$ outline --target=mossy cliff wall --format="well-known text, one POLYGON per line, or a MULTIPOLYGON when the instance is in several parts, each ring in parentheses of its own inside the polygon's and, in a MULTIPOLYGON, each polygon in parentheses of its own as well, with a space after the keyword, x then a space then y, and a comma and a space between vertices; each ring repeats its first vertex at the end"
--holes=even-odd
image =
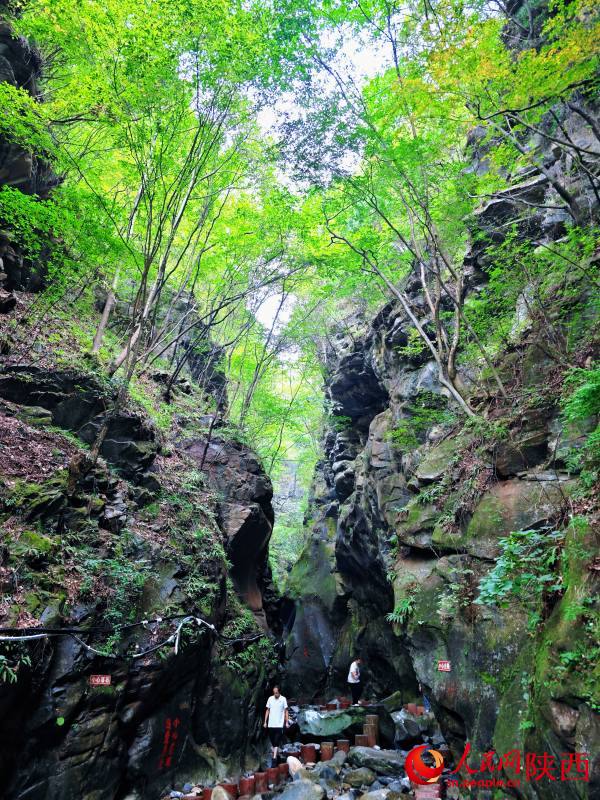
MULTIPOLYGON (((7 644, 0 648, 0 794, 3 798, 112 800, 155 797, 190 780, 224 778, 256 765, 264 747, 260 719, 268 683, 278 667, 273 635, 278 629, 278 610, 267 558, 273 519, 271 483, 257 457, 222 420, 226 394, 218 349, 210 344, 190 353, 185 370, 175 380, 167 408, 163 392, 169 375, 157 367, 117 405, 118 382, 111 381, 101 360, 94 357, 50 310, 39 320, 23 310, 35 306, 36 293, 49 283, 43 245, 34 260, 23 255, 5 230, 0 233, 0 625, 22 635, 26 629, 67 629, 76 634, 7 644), (174 635, 183 616, 204 621, 182 627, 176 654, 174 635), (91 449, 106 423, 99 460, 92 464, 91 449), (110 675, 110 686, 91 686, 90 675, 110 675)), ((41 154, 29 153, 0 136, 0 185, 45 199, 58 180, 41 154)), ((9 22, 0 22, 0 80, 24 89, 37 99, 43 58, 27 41, 14 35, 9 22)), ((118 303, 112 319, 129 324, 132 309, 118 303)), ((183 300, 174 310, 175 316, 189 312, 183 300)))
POLYGON ((190 394, 175 396, 175 405, 185 400, 188 412, 167 437, 132 401, 113 421, 98 465, 75 481, 72 466, 88 456, 86 431, 100 425, 111 404, 98 375, 12 366, 0 367, 0 578, 2 585, 0 624, 4 627, 76 628, 79 638, 58 637, 2 648, 0 702, 3 745, 0 760, 3 797, 66 798, 150 797, 191 779, 223 777, 254 765, 262 753, 260 717, 266 688, 277 666, 270 625, 277 629, 277 611, 266 557, 272 525, 271 485, 255 455, 217 424, 207 438, 210 420, 195 418, 188 409, 203 401, 192 385, 190 394), (169 638, 183 615, 198 617, 215 626, 217 633, 190 625, 183 629, 177 656, 171 643, 138 659, 135 655, 169 638), (111 687, 93 688, 89 683, 90 674, 110 674, 111 687), (179 719, 167 753, 163 753, 165 730, 179 719), (165 621, 128 629, 133 622, 161 617, 165 621), (107 656, 86 650, 84 642, 107 656))
MULTIPOLYGON (((470 765, 479 765, 483 752, 513 750, 551 754, 559 765, 565 753, 589 753, 592 772, 590 782, 521 783, 520 795, 544 798, 590 797, 600 789, 599 697, 597 680, 598 598, 598 508, 573 459, 597 423, 596 418, 568 424, 560 413, 566 375, 572 367, 589 367, 594 358, 594 286, 570 273, 571 305, 548 302, 546 318, 515 307, 515 325, 494 362, 509 395, 502 399, 490 372, 463 365, 464 382, 478 420, 467 422, 444 396, 428 353, 411 346, 410 327, 395 301, 371 318, 357 313, 330 337, 325 359, 327 395, 333 410, 323 439, 323 457, 317 469, 308 517, 306 547, 290 574, 287 591, 296 609, 289 631, 287 691, 310 699, 347 691, 346 674, 352 654, 363 656, 367 697, 401 691, 406 702, 416 697, 420 681, 457 759, 468 740, 472 749, 470 765), (500 558, 520 540, 506 542, 512 532, 535 531, 524 550, 535 562, 529 578, 527 561, 511 562, 515 587, 485 603, 479 602, 482 586, 489 586, 500 558), (558 329, 568 333, 567 359, 556 358, 552 337, 558 329), (451 661, 451 672, 438 671, 438 660, 451 661), (549 558, 547 576, 540 568, 542 558, 549 558)), ((521 240, 552 246, 566 235, 565 219, 539 205, 552 205, 548 191, 537 186, 527 213, 510 199, 513 193, 526 197, 534 182, 517 174, 503 199, 485 204, 473 220, 473 243, 465 257, 468 294, 473 297, 487 285, 491 266, 480 236, 499 244, 512 229, 521 240)), ((568 175, 570 189, 581 201, 590 202, 584 177, 573 168, 568 175)), ((425 307, 418 280, 409 278, 405 286, 415 307, 425 307)), ((581 141, 589 135, 575 118, 563 122, 581 141)), ((544 159, 560 176, 565 166, 550 149, 544 159)), ((486 168, 473 136, 474 168, 486 168)))

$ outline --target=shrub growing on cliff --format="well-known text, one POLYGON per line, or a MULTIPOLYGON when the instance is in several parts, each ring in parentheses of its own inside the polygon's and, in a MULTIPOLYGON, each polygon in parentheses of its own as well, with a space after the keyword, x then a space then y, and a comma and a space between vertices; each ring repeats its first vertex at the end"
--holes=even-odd
POLYGON ((475 602, 479 604, 506 607, 515 599, 529 606, 536 606, 544 593, 560 591, 563 587, 556 568, 560 560, 564 541, 564 532, 554 530, 517 530, 499 540, 502 552, 494 567, 479 583, 479 594, 475 602))
MULTIPOLYGON (((566 376, 565 387, 572 390, 563 403, 563 412, 565 420, 570 423, 575 423, 596 418, 600 415, 600 368, 596 367, 588 369, 574 369, 566 376)), ((584 486, 589 489, 597 482, 600 472, 600 424, 590 433, 583 447, 578 451, 574 451, 570 460, 569 465, 572 469, 581 470, 581 480, 584 486)))
POLYGON ((423 390, 418 393, 413 403, 405 409, 410 416, 400 420, 389 433, 389 439, 395 445, 404 450, 413 449, 418 447, 426 431, 435 425, 450 424, 456 420, 456 416, 447 409, 447 400, 442 396, 430 391, 423 390))
POLYGON ((11 644, 2 644, 3 651, 0 655, 0 681, 7 683, 15 683, 17 682, 20 669, 24 666, 31 666, 31 659, 25 649, 26 645, 18 643, 11 644))
MULTIPOLYGON (((478 238, 486 244, 483 269, 488 277, 486 283, 479 291, 468 298, 466 310, 472 325, 494 354, 505 351, 507 340, 515 342, 532 323, 537 323, 538 336, 545 353, 558 364, 567 364, 570 356, 581 344, 581 340, 592 331, 595 317, 593 293, 600 288, 592 262, 598 243, 598 232, 594 227, 570 228, 562 239, 551 243, 538 242, 525 234, 516 222, 505 234, 502 243, 490 242, 480 234, 478 238)), ((470 360, 478 355, 470 344, 463 353, 470 360)))
POLYGON ((406 623, 414 611, 415 603, 415 596, 410 597, 402 597, 396 604, 394 610, 386 615, 386 620, 393 624, 402 625, 406 623))

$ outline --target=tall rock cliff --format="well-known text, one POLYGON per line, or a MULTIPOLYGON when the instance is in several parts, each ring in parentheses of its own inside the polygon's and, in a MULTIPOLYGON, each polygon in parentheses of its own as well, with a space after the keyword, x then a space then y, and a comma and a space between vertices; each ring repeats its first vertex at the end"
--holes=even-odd
MULTIPOLYGON (((272 634, 280 628, 267 555, 273 520, 271 483, 256 455, 221 421, 227 393, 216 347, 191 349, 184 369, 170 387, 170 425, 162 428, 149 399, 163 397, 166 377, 159 369, 146 378, 142 392, 115 406, 117 390, 97 361, 84 355, 77 343, 43 330, 54 325, 46 315, 39 324, 37 346, 18 346, 12 333, 20 306, 31 302, 46 279, 42 253, 31 263, 11 244, 9 232, 0 232, 0 623, 7 636, 35 638, 0 643, 1 797, 52 800, 79 797, 89 800, 154 797, 191 779, 225 778, 255 764, 262 755, 260 716, 267 684, 278 664, 272 634), (107 426, 98 461, 89 468, 89 451, 102 427, 107 426), (93 684, 94 675, 109 683, 93 684)), ((0 139, 0 185, 43 197, 57 180, 43 160, 0 139)), ((5 23, 0 26, 0 78, 36 96, 41 57, 5 23)), ((131 310, 118 306, 114 318, 118 326, 131 310)), ((184 338, 179 347, 192 348, 184 338)))
MULTIPOLYGON (((560 397, 567 368, 591 363, 593 352, 594 281, 572 275, 572 304, 566 308, 550 305, 547 317, 534 314, 525 298, 515 311, 515 324, 495 365, 510 393, 501 399, 488 370, 462 376, 480 421, 466 424, 437 381, 437 368, 426 352, 411 347, 410 326, 397 302, 390 302, 372 318, 360 313, 350 317, 330 341, 324 359, 327 372, 326 391, 332 408, 323 442, 323 458, 316 471, 304 551, 291 573, 287 591, 295 606, 289 633, 288 689, 309 699, 346 691, 347 667, 354 653, 363 656, 367 697, 401 691, 406 702, 415 699, 420 681, 457 760, 468 741, 473 765, 488 751, 548 753, 559 763, 565 752, 589 753, 592 761, 591 785, 557 782, 541 789, 531 782, 517 790, 523 797, 576 798, 597 790, 600 782, 598 688, 591 673, 597 654, 594 623, 598 612, 598 581, 594 558, 598 545, 598 509, 580 498, 581 483, 571 458, 598 422, 594 418, 568 425, 561 416, 560 397), (537 560, 556 541, 557 555, 544 579, 565 582, 542 594, 537 612, 510 595, 489 604, 478 602, 483 587, 507 551, 506 538, 518 531, 530 531, 525 555, 537 560), (573 339, 569 365, 556 359, 553 341, 557 329, 573 339), (557 563, 562 558, 569 578, 559 578, 557 563), (438 661, 450 661, 450 672, 439 671, 438 661)), ((500 243, 514 230, 518 241, 536 241, 539 247, 551 246, 566 235, 566 215, 556 210, 553 191, 545 176, 535 171, 513 175, 511 187, 482 206, 472 222, 473 242, 465 257, 467 291, 472 298, 487 284, 493 263, 482 241, 500 243)), ((545 165, 566 182, 579 203, 597 219, 598 208, 585 175, 539 139, 545 165)), ((598 146, 591 127, 574 113, 561 122, 580 146, 598 146)), ((487 168, 476 130, 470 142, 474 170, 487 168)), ((418 279, 409 277, 405 288, 416 307, 424 307, 418 279)), ((597 263, 592 257, 589 274, 597 274, 597 263)))
POLYGON ((277 662, 270 641, 269 621, 277 621, 262 593, 272 591, 266 557, 272 519, 270 482, 252 451, 215 430, 210 438, 183 427, 175 439, 161 442, 150 420, 132 410, 112 422, 104 457, 82 482, 71 484, 70 466, 83 450, 87 429, 101 423, 96 388, 87 374, 15 370, 0 371, 0 523, 2 527, 1 581, 2 585, 1 624, 18 634, 62 630, 74 633, 5 646, 2 651, 3 682, 0 686, 3 740, 0 770, 4 797, 67 798, 150 797, 191 779, 214 778, 236 773, 260 757, 260 713, 267 681, 277 662), (93 686, 90 675, 109 675, 110 686, 93 686), (186 621, 174 649, 178 626, 185 617, 186 621))

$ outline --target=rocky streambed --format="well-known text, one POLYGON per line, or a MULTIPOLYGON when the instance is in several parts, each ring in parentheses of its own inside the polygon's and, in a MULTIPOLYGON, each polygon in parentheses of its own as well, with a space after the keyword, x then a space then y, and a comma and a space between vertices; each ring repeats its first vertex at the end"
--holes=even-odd
POLYGON ((264 767, 253 773, 247 772, 238 777, 231 777, 214 785, 202 786, 189 783, 176 787, 160 800, 201 797, 205 800, 269 800, 277 796, 278 800, 393 800, 400 797, 432 798, 444 796, 458 796, 454 787, 446 788, 445 779, 450 770, 450 752, 433 714, 416 705, 404 706, 393 696, 377 703, 365 703, 347 708, 315 705, 307 706, 290 705, 290 726, 287 732, 288 741, 281 749, 277 764, 270 764, 269 745, 265 745, 264 767), (411 782, 405 770, 406 759, 410 751, 420 745, 433 748, 444 755, 445 768, 438 783, 423 787, 411 782))

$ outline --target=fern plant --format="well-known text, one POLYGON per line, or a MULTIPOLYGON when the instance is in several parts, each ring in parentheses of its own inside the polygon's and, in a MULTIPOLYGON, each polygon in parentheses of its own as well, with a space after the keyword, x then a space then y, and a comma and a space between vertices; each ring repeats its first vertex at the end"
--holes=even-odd
POLYGON ((414 611, 415 603, 414 597, 402 597, 396 605, 393 611, 386 615, 386 619, 389 623, 402 625, 406 623, 414 611))

